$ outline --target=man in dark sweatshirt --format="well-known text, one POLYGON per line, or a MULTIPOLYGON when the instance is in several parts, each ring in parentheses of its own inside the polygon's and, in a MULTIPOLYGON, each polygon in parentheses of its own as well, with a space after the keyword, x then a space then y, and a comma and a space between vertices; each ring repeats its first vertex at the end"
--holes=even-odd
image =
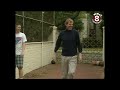
POLYGON ((60 46, 62 46, 62 55, 61 59, 62 58, 61 62, 62 68, 62 79, 73 79, 74 74, 76 69, 77 61, 77 53, 79 53, 79 57, 81 61, 82 59, 82 52, 81 54, 82 50, 82 47, 80 41, 79 32, 77 30, 73 29, 73 25, 74 21, 70 18, 68 18, 65 22, 66 29, 59 34, 56 44, 54 51, 56 53, 60 46))

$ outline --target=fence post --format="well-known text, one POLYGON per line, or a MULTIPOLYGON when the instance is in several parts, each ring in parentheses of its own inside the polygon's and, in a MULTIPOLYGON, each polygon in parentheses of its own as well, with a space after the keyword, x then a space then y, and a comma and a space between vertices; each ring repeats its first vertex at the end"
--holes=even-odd
POLYGON ((23 23, 23 34, 24 32, 24 11, 22 11, 23 23))
POLYGON ((57 59, 56 58, 56 55, 54 55, 54 51, 55 46, 56 42, 56 38, 57 28, 56 26, 53 26, 53 55, 54 56, 53 58, 53 59, 57 59))
POLYGON ((56 38, 57 27, 55 26, 53 26, 53 50, 55 48, 56 38))
POLYGON ((103 27, 103 56, 104 68, 105 66, 105 27, 103 25, 102 29, 103 27))
POLYGON ((41 55, 42 53, 41 57, 42 55, 41 65, 43 68, 43 24, 44 12, 42 10, 42 51, 41 55))

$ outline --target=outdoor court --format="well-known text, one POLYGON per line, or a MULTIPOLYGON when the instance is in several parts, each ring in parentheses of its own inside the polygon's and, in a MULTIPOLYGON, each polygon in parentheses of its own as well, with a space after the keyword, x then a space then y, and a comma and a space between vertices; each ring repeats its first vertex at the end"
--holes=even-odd
MULTIPOLYGON (((25 75, 24 74, 24 79, 61 79, 61 64, 51 64, 47 65, 41 68, 39 68, 30 72, 25 75)), ((78 64, 77 67, 74 79, 104 79, 104 67, 99 66, 95 66, 91 64, 78 64)))

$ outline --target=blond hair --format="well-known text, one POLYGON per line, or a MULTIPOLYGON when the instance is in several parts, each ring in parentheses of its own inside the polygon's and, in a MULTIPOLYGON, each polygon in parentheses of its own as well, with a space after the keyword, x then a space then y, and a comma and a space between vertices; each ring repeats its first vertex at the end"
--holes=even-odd
POLYGON ((65 25, 69 23, 67 22, 73 22, 74 24, 74 21, 70 18, 68 18, 67 20, 66 18, 65 25))

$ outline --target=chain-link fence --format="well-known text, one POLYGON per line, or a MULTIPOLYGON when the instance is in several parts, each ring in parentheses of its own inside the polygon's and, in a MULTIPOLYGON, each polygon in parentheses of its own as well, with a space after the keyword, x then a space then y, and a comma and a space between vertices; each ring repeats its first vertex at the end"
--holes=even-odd
POLYGON ((81 33, 80 31, 81 40, 83 48, 83 62, 86 63, 91 63, 93 61, 103 61, 103 53, 104 55, 103 50, 103 31, 104 30, 100 29, 100 24, 95 24, 92 22, 92 18, 87 16, 84 20, 83 18, 84 28, 84 29, 81 33))
POLYGON ((37 42, 48 41, 52 41, 52 38, 49 37, 52 32, 52 28, 51 25, 52 27, 55 23, 54 20, 55 22, 54 18, 55 20, 54 16, 54 12, 52 11, 47 11, 49 12, 45 11, 46 12, 40 11, 16 11, 16 23, 18 23, 22 25, 22 33, 23 31, 26 35, 29 43, 30 42, 37 42))
MULTIPOLYGON (((28 73, 29 72, 42 66, 44 66, 50 63, 52 59, 53 53, 52 54, 54 47, 53 49, 54 44, 53 39, 53 27, 55 24, 55 12, 53 11, 16 11, 15 17, 16 23, 21 25, 22 27, 21 32, 25 33, 26 37, 27 37, 27 41, 26 46, 24 58, 24 74, 28 73)), ((18 72, 16 69, 16 79, 18 76, 18 72)))
MULTIPOLYGON (((55 11, 16 11, 15 17, 16 19, 16 23, 21 24, 22 28, 22 33, 23 31, 26 35, 27 39, 27 44, 25 52, 25 56, 24 69, 25 67, 24 73, 30 72, 31 71, 42 66, 49 64, 51 60, 52 60, 55 43, 56 40, 60 30, 56 31, 57 30, 53 30, 53 26, 58 23, 56 19, 57 19, 57 16, 55 16, 55 11)), ((81 30, 79 31, 80 35, 80 38, 83 49, 83 63, 91 63, 91 61, 103 61, 104 52, 103 47, 104 46, 103 41, 103 30, 99 28, 100 26, 99 24, 97 25, 92 22, 90 17, 88 15, 86 18, 82 18, 80 24, 84 23, 83 24, 83 30, 81 30)), ((60 58, 61 52, 61 47, 58 52, 59 53, 57 57, 59 62, 60 58)), ((18 74, 17 72, 19 71, 15 72, 18 74)))

